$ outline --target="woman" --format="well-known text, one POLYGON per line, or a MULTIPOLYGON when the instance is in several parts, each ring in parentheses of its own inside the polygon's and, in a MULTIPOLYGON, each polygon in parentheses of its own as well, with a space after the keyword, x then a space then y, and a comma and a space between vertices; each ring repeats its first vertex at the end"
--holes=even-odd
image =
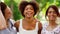
POLYGON ((38 20, 34 18, 34 17, 39 10, 39 8, 38 4, 34 1, 29 2, 25 1, 22 1, 19 6, 19 11, 20 9, 22 16, 25 18, 17 21, 16 20, 15 26, 17 30, 18 32, 19 30, 19 34, 41 34, 42 25, 41 24, 38 20))
MULTIPOLYGON (((6 28, 2 30, 0 30, 0 34, 17 34, 15 30, 13 29, 13 25, 11 21, 9 20, 12 14, 11 10, 10 9, 5 3, 2 2, 0 3, 1 7, 1 11, 5 19, 7 28, 6 28)), ((2 19, 3 19, 3 18, 2 17, 2 19)))
POLYGON ((42 33, 40 34, 60 34, 60 27, 57 23, 56 21, 58 16, 59 16, 59 12, 57 7, 54 5, 50 5, 52 6, 49 6, 46 12, 46 15, 44 16, 48 17, 48 23, 44 24, 42 31, 42 33))

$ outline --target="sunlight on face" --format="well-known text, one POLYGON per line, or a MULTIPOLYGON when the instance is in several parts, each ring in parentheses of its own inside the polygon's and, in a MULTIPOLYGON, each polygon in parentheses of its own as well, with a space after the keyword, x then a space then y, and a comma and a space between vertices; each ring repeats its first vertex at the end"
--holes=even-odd
POLYGON ((34 9, 32 5, 27 5, 24 10, 24 13, 25 17, 33 17, 34 13, 34 9))
POLYGON ((54 9, 52 8, 51 7, 48 11, 48 15, 47 15, 49 19, 50 20, 51 20, 55 21, 57 16, 57 15, 54 9))
POLYGON ((12 12, 8 6, 5 10, 5 18, 7 19, 11 18, 12 12))

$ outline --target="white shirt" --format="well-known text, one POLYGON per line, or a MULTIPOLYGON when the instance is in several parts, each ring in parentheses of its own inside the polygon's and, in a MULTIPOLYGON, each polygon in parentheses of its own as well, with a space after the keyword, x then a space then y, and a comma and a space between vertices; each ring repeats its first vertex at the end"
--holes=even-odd
POLYGON ((23 29, 22 24, 22 18, 20 21, 19 32, 19 34, 38 34, 38 23, 36 23, 36 26, 34 30, 27 30, 23 29))

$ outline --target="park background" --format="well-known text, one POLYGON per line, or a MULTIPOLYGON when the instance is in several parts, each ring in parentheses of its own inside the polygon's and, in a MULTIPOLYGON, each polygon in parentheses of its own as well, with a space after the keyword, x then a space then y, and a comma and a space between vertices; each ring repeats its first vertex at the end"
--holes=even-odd
MULTIPOLYGON (((40 10, 39 11, 34 17, 38 19, 38 21, 39 19, 41 23, 44 24, 46 21, 45 17, 45 13, 47 9, 50 5, 56 5, 58 8, 60 12, 60 0, 34 0, 32 1, 36 1, 39 5, 40 10)), ((0 0, 0 2, 3 2, 10 7, 13 13, 12 19, 15 21, 19 20, 23 18, 20 11, 18 9, 19 3, 22 1, 28 1, 28 2, 33 0, 0 0)), ((60 24, 60 20, 59 18, 57 22, 59 23, 57 24, 60 24), (59 22, 58 22, 58 21, 59 21, 59 22)), ((18 34, 19 34, 19 33, 18 32, 18 34)))
MULTIPOLYGON (((34 17, 41 21, 41 23, 45 23, 46 19, 45 18, 45 13, 47 9, 50 5, 56 5, 58 8, 60 12, 60 0, 0 0, 0 2, 3 2, 10 7, 13 13, 12 19, 16 21, 17 20, 19 20, 23 18, 20 11, 19 12, 18 7, 21 1, 29 1, 27 2, 32 1, 36 1, 39 5, 40 10, 39 11, 34 17)), ((59 20, 60 20, 60 19, 59 18, 59 20)))

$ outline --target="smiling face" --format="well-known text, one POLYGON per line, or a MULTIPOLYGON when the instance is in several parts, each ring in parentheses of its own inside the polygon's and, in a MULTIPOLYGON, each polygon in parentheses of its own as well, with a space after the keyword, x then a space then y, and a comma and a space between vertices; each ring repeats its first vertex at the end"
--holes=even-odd
POLYGON ((12 13, 9 7, 8 6, 5 10, 5 18, 7 19, 11 18, 12 13))
POLYGON ((30 18, 34 16, 34 9, 32 5, 27 5, 24 10, 24 13, 25 17, 30 18))
POLYGON ((56 20, 57 14, 53 8, 49 8, 48 13, 47 15, 49 20, 51 21, 55 21, 56 20))

